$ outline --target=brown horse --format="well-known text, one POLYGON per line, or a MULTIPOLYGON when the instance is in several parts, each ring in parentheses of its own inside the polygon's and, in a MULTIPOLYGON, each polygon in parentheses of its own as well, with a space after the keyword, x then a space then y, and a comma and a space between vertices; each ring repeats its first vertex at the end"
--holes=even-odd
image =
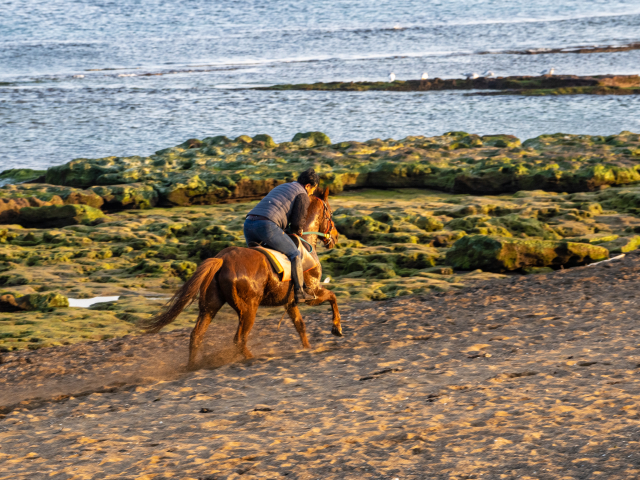
MULTIPOLYGON (((176 293, 169 302, 162 313, 142 323, 147 332, 155 333, 175 319, 179 313, 199 296, 199 315, 191 335, 188 368, 194 370, 197 366, 197 355, 205 333, 212 319, 224 304, 228 303, 238 313, 239 323, 234 341, 245 358, 251 358, 252 354, 247 346, 247 339, 255 320, 258 306, 283 306, 298 332, 304 348, 310 348, 304 323, 298 308, 294 302, 293 281, 282 282, 263 253, 249 248, 229 247, 201 263, 193 275, 176 293)), ((332 221, 327 188, 321 197, 312 197, 304 232, 326 232, 322 238, 326 248, 333 248, 339 235, 332 221)), ((306 303, 313 306, 329 301, 333 311, 332 335, 343 336, 335 293, 320 287, 321 269, 320 264, 304 274, 305 283, 317 298, 306 303)), ((315 250, 318 237, 315 233, 302 236, 315 250)))

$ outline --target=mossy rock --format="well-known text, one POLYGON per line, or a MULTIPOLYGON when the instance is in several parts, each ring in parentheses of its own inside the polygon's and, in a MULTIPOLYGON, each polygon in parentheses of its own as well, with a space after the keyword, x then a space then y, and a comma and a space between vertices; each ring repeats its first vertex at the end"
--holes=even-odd
POLYGON ((524 217, 518 214, 510 214, 494 218, 488 221, 488 223, 504 227, 513 235, 525 235, 528 237, 538 237, 551 240, 559 239, 559 236, 546 224, 534 218, 530 218, 524 217))
POLYGON ((0 172, 0 186, 11 184, 21 183, 38 179, 40 177, 44 176, 47 170, 37 170, 22 168, 17 169, 10 169, 0 172))
POLYGON ((369 266, 370 262, 366 257, 362 256, 355 255, 350 257, 347 262, 343 270, 342 274, 350 274, 355 272, 359 272, 361 277, 363 273, 369 266))
POLYGON ((334 220, 339 233, 351 239, 364 241, 375 234, 388 233, 390 229, 389 225, 376 220, 369 216, 338 215, 340 216, 334 216, 334 220))
POLYGON ((443 229, 444 225, 442 221, 437 218, 430 216, 421 215, 411 219, 411 223, 412 223, 421 229, 430 232, 438 231, 443 229))
POLYGON ((453 245, 462 238, 468 234, 463 231, 459 230, 455 231, 443 230, 441 231, 432 232, 430 239, 429 244, 434 247, 449 247, 453 245))
POLYGON ((491 220, 491 216, 481 215, 470 215, 461 218, 457 218, 452 220, 446 224, 447 229, 452 230, 461 230, 467 233, 472 233, 477 227, 485 225, 487 221, 491 220))
POLYGON ((19 304, 24 305, 23 309, 28 310, 33 310, 48 311, 54 308, 60 308, 69 307, 69 303, 68 298, 57 293, 49 292, 51 293, 33 294, 26 295, 17 300, 19 304))
POLYGON ((514 148, 520 146, 521 144, 520 140, 516 137, 511 135, 486 135, 481 137, 482 143, 487 146, 490 146, 498 148, 514 148))
POLYGON ((579 237, 565 238, 566 241, 579 243, 602 244, 609 243, 615 241, 619 236, 616 234, 598 233, 596 234, 591 234, 579 237))
POLYGON ((405 244, 416 244, 420 243, 420 237, 412 234, 408 232, 395 232, 391 233, 387 233, 375 235, 369 239, 369 243, 373 245, 405 244))
POLYGON ((162 263, 153 260, 147 259, 142 259, 139 263, 132 267, 127 270, 131 273, 140 274, 145 274, 153 276, 161 276, 164 274, 171 273, 172 269, 172 265, 166 262, 162 263))
POLYGON ((395 261, 397 266, 404 269, 423 269, 435 266, 436 262, 440 256, 438 252, 434 249, 424 248, 428 251, 412 250, 402 252, 402 254, 395 257, 395 261))
POLYGON ((609 251, 605 248, 588 244, 557 241, 549 241, 529 239, 521 239, 475 235, 462 238, 456 242, 446 255, 446 261, 456 269, 467 270, 479 269, 496 272, 515 270, 527 267, 577 266, 609 258, 609 251))
POLYGON ((18 223, 24 226, 51 227, 60 227, 81 224, 92 224, 97 220, 105 217, 104 213, 100 210, 86 205, 65 205, 61 206, 55 205, 50 206, 38 207, 28 207, 22 208, 19 212, 18 223))
POLYGON ((132 183, 125 185, 118 185, 96 186, 91 188, 90 190, 101 197, 105 202, 107 207, 113 209, 126 209, 130 208, 141 209, 150 209, 157 205, 159 201, 159 194, 152 185, 147 185, 139 183, 132 183))
POLYGON ((253 141, 256 142, 262 142, 266 148, 274 148, 278 146, 278 145, 271 136, 264 134, 260 134, 253 137, 253 141))
POLYGON ((53 185, 61 185, 85 188, 97 184, 97 178, 105 174, 117 172, 121 170, 115 162, 116 156, 99 162, 86 159, 76 159, 66 164, 49 168, 45 175, 45 183, 53 185))
POLYGON ((234 141, 237 143, 247 144, 251 144, 253 141, 253 140, 250 136, 246 135, 239 135, 234 141))
POLYGON ((0 311, 42 311, 46 312, 51 311, 55 308, 62 308, 69 307, 69 302, 67 297, 53 292, 22 295, 6 292, 0 295, 0 311))
POLYGON ((187 281, 193 274, 197 268, 197 264, 193 262, 187 261, 180 262, 172 262, 171 267, 177 276, 179 276, 183 281, 187 281))
POLYGON ((12 286, 27 285, 33 282, 33 278, 29 274, 15 273, 9 273, 0 275, 0 286, 12 286))
POLYGON ((328 136, 322 132, 307 132, 305 133, 298 133, 293 137, 292 142, 296 142, 303 146, 307 148, 311 148, 319 146, 330 145, 331 142, 328 136))
POLYGON ((608 249, 610 253, 615 254, 623 253, 627 253, 640 248, 640 235, 633 235, 635 236, 617 238, 611 241, 600 243, 600 247, 601 246, 608 249))
MULTIPOLYGON (((109 192, 101 192, 109 208, 148 208, 156 203, 175 205, 213 204, 235 199, 261 197, 279 183, 293 180, 301 170, 313 166, 320 173, 322 187, 329 186, 333 194, 351 188, 431 188, 449 192, 492 194, 538 189, 562 192, 595 191, 607 186, 622 185, 640 182, 640 168, 634 156, 640 149, 638 135, 627 133, 596 141, 591 136, 555 134, 532 139, 521 146, 517 138, 506 135, 491 135, 482 137, 464 132, 453 132, 437 137, 408 137, 399 141, 374 139, 364 142, 342 142, 332 146, 328 137, 320 132, 308 132, 295 135, 294 141, 277 145, 269 135, 242 136, 232 140, 225 137, 209 137, 201 141, 191 139, 175 147, 160 150, 150 157, 107 157, 99 159, 76 159, 65 165, 48 169, 46 182, 71 187, 144 185, 151 190, 140 200, 125 198, 136 196, 109 192)), ((12 195, 25 199, 26 191, 0 193, 5 200, 12 195)), ((630 203, 623 199, 617 199, 618 203, 630 203)), ((590 207, 588 213, 599 214, 590 207)), ((51 196, 53 191, 38 195, 51 196)))
POLYGON ((392 266, 386 263, 370 263, 365 270, 364 275, 370 278, 383 279, 387 279, 395 277, 396 273, 392 266))

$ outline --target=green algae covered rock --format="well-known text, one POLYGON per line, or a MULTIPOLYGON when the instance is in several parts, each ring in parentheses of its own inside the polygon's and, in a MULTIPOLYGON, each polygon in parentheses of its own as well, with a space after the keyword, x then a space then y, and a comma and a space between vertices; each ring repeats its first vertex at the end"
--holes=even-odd
POLYGON ((273 139, 271 136, 264 134, 260 134, 253 137, 253 142, 261 142, 264 144, 265 148, 274 148, 278 146, 278 145, 273 139))
POLYGON ((293 137, 292 142, 297 142, 304 145, 306 148, 310 148, 319 146, 330 145, 331 142, 328 136, 322 132, 307 132, 305 133, 298 133, 293 137))
POLYGON ((392 278, 396 276, 396 273, 392 266, 386 263, 369 263, 364 273, 365 275, 371 278, 382 279, 392 278))
POLYGON ((54 292, 44 293, 38 293, 23 295, 13 292, 2 292, 0 295, 0 311, 50 311, 56 308, 60 308, 69 307, 69 302, 67 297, 54 292))
POLYGON ((598 245, 612 242, 616 240, 619 236, 615 234, 601 233, 597 233, 595 234, 591 234, 579 237, 567 238, 565 240, 570 242, 595 244, 598 245))
POLYGON ((24 310, 35 310, 46 311, 55 308, 60 308, 69 307, 69 303, 68 298, 58 293, 50 292, 51 293, 35 294, 31 294, 20 297, 17 301, 19 305, 21 305, 24 310))
POLYGON ((464 237, 455 243, 446 255, 446 261, 456 269, 467 270, 479 269, 496 272, 516 270, 526 267, 548 267, 564 265, 569 266, 582 265, 609 258, 609 251, 605 248, 591 244, 531 239, 519 239, 480 235, 472 235, 464 237))
POLYGON ((441 220, 435 217, 431 216, 420 215, 410 218, 411 223, 412 223, 419 228, 427 232, 431 232, 438 231, 443 229, 444 225, 441 220))
POLYGON ((95 208, 99 208, 104 204, 104 200, 98 195, 90 190, 84 190, 72 187, 53 185, 34 183, 27 184, 7 185, 0 189, 0 199, 13 200, 27 200, 30 206, 41 206, 55 204, 84 204, 95 208))
POLYGON ((197 264, 193 262, 187 261, 183 261, 181 262, 173 262, 171 266, 176 275, 184 281, 188 280, 193 274, 197 268, 197 264))
POLYGON ((152 187, 154 186, 137 183, 122 185, 94 186, 90 190, 103 199, 105 206, 109 208, 124 209, 130 208, 143 209, 153 208, 159 202, 159 196, 157 190, 152 187))
POLYGON ((520 140, 516 137, 511 135, 486 135, 481 137, 482 143, 485 145, 494 147, 499 148, 512 148, 519 147, 521 144, 520 140))
POLYGON ((97 180, 102 175, 119 171, 114 157, 108 157, 110 158, 97 160, 81 159, 77 159, 62 165, 49 168, 45 175, 45 182, 54 185, 61 185, 84 188, 90 186, 98 184, 97 180))
MULTIPOLYGON (((322 187, 329 187, 333 194, 353 188, 424 188, 457 193, 490 195, 538 189, 560 192, 598 191, 606 187, 640 182, 640 166, 636 152, 640 152, 640 136, 626 132, 610 137, 559 134, 543 135, 520 144, 516 137, 505 135, 480 136, 463 132, 452 132, 434 137, 412 136, 399 140, 373 139, 365 142, 347 141, 333 145, 323 132, 297 133, 292 141, 278 145, 266 134, 253 136, 241 135, 234 139, 221 136, 187 140, 179 145, 161 150, 148 157, 108 157, 97 159, 77 159, 46 171, 46 181, 57 186, 90 188, 103 199, 108 209, 131 208, 150 208, 157 204, 180 206, 223 203, 232 200, 258 198, 280 183, 293 181, 301 171, 313 166, 320 176, 322 187), (97 186, 110 187, 98 191, 97 186)), ((602 197, 601 206, 608 209, 606 202, 629 204, 629 208, 639 208, 636 198, 617 199, 602 197)), ((6 192, 0 187, 0 198, 13 200, 19 197, 26 200, 27 191, 6 192)), ((88 203, 84 201, 68 201, 60 194, 65 203, 88 203)), ((37 194, 44 201, 51 192, 37 194)))
POLYGON ((387 224, 379 221, 369 216, 359 216, 346 213, 334 217, 336 227, 341 235, 344 235, 350 239, 357 240, 364 240, 376 234, 387 233, 389 232, 391 227, 387 224))
POLYGON ((634 235, 630 237, 617 238, 613 240, 604 242, 599 244, 601 246, 608 249, 610 253, 627 253, 634 250, 640 248, 640 236, 634 235))
POLYGON ((65 205, 61 206, 55 205, 50 206, 38 207, 28 207, 22 208, 19 212, 18 223, 24 226, 51 227, 60 227, 81 224, 90 224, 101 218, 105 217, 104 213, 100 210, 86 205, 65 205))
POLYGON ((0 172, 0 186, 11 184, 20 183, 35 180, 44 175, 45 175, 46 171, 44 170, 35 170, 29 169, 23 168, 25 169, 10 169, 0 172))

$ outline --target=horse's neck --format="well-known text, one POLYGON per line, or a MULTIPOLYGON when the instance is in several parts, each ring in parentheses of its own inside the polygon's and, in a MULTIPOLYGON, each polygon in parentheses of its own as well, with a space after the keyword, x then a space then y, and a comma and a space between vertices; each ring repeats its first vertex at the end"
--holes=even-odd
MULTIPOLYGON (((308 210, 307 217, 307 221, 305 226, 304 231, 319 231, 321 220, 320 210, 315 206, 320 202, 316 202, 312 199, 311 203, 308 210)), ((307 240, 315 249, 318 239, 317 235, 309 235, 307 240)))

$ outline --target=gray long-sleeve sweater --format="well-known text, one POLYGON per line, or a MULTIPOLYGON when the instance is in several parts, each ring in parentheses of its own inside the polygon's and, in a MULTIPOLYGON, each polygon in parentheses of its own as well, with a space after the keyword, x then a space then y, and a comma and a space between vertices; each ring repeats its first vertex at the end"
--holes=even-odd
POLYGON ((304 187, 299 182, 292 182, 278 185, 266 195, 249 213, 249 215, 259 215, 268 218, 284 230, 290 222, 294 232, 303 227, 303 223, 310 203, 309 197, 304 187))

